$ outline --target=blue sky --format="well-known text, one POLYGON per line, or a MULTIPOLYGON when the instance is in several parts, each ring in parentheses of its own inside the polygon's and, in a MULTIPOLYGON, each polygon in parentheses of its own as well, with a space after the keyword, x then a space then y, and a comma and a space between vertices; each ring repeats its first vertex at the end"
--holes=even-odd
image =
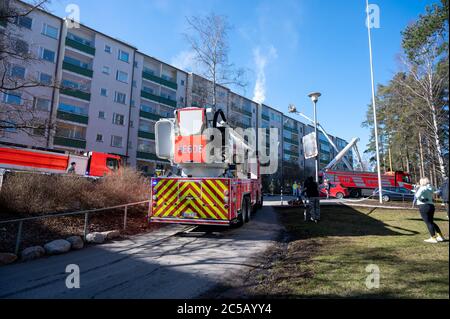
MULTIPOLYGON (((237 66, 249 69, 248 75, 249 85, 245 92, 238 92, 250 98, 254 98, 254 90, 258 69, 267 81, 257 96, 266 98, 264 103, 284 112, 290 103, 294 103, 298 109, 308 115, 312 115, 312 106, 307 94, 313 91, 320 91, 323 95, 318 104, 318 116, 321 123, 330 133, 349 140, 353 137, 361 137, 360 149, 364 150, 369 138, 369 131, 361 127, 371 96, 367 31, 365 27, 365 0, 244 0, 131 0, 127 2, 114 0, 52 0, 49 10, 60 17, 66 16, 65 7, 72 2, 79 5, 81 22, 93 28, 135 45, 141 51, 165 61, 184 68, 190 68, 191 56, 188 45, 182 35, 186 28, 185 17, 213 12, 227 16, 234 29, 229 33, 230 61, 237 66)), ((425 6, 438 0, 378 0, 370 2, 380 7, 380 29, 373 29, 373 39, 375 78, 376 83, 386 83, 398 68, 398 55, 401 51, 401 30, 425 11, 425 6)))

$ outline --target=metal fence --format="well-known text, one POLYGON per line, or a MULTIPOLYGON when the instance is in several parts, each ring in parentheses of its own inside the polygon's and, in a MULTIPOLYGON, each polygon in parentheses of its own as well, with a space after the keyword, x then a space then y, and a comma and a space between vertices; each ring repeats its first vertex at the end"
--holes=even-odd
POLYGON ((151 210, 151 205, 150 200, 144 201, 122 205, 113 206, 105 208, 94 209, 74 212, 51 214, 45 215, 12 220, 0 221, 0 225, 14 223, 18 223, 18 228, 16 240, 15 251, 16 256, 19 251, 21 240, 22 235, 23 223, 29 221, 42 220, 40 219, 63 217, 80 215, 84 215, 84 228, 83 232, 85 241, 88 233, 89 221, 89 215, 110 210, 124 209, 123 229, 126 230, 127 225, 127 221, 128 207, 141 205, 145 204, 149 205, 148 209, 151 210))

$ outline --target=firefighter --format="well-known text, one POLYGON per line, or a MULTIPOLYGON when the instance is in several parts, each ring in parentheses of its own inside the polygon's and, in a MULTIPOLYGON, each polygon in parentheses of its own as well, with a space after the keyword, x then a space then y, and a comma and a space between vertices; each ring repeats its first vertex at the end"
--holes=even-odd
POLYGON ((310 220, 316 222, 320 221, 320 200, 319 189, 318 184, 314 181, 313 177, 308 177, 304 185, 304 191, 308 200, 308 203, 305 210, 305 220, 307 220, 310 215, 310 220))

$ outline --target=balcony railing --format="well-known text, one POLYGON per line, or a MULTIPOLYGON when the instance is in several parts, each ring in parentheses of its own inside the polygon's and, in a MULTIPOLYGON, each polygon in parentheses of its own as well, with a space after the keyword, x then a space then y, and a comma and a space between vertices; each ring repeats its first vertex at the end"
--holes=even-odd
POLYGON ((267 121, 270 121, 270 117, 267 115, 263 114, 261 115, 262 119, 263 119, 267 121))
POLYGON ((69 147, 73 148, 84 149, 86 148, 86 140, 82 140, 69 138, 65 137, 55 136, 54 139, 54 144, 56 145, 69 147))
POLYGON ((74 89, 65 88, 61 88, 60 91, 60 93, 66 95, 81 99, 86 101, 90 101, 91 97, 91 94, 89 93, 74 89))
POLYGON ((293 128, 285 125, 284 128, 285 129, 288 131, 298 134, 298 130, 297 128, 293 128))
POLYGON ((140 117, 141 117, 155 121, 156 121, 160 120, 162 116, 161 116, 157 114, 141 110, 140 113, 140 117))
POLYGON ((174 107, 176 107, 176 101, 169 99, 168 99, 164 97, 158 96, 154 94, 143 91, 141 91, 141 97, 151 100, 156 102, 174 107))
POLYGON ((72 72, 88 77, 92 78, 93 76, 93 71, 89 69, 85 68, 72 64, 68 62, 63 62, 63 69, 68 71, 72 72))
POLYGON ((65 43, 68 46, 78 50, 84 52, 93 56, 95 56, 95 52, 96 52, 95 48, 92 47, 81 43, 69 38, 66 38, 65 43))
POLYGON ((151 73, 144 71, 143 70, 142 76, 143 78, 157 83, 168 87, 176 90, 178 86, 177 87, 177 83, 163 78, 157 76, 151 73))
POLYGON ((299 141, 297 140, 291 139, 284 137, 284 141, 292 144, 297 145, 299 144, 299 141))
POLYGON ((138 133, 138 137, 148 139, 155 140, 155 134, 153 133, 139 130, 138 133))
POLYGON ((295 152, 290 150, 284 150, 284 153, 289 155, 298 157, 299 156, 299 152, 295 152))
POLYGON ((154 161, 169 162, 166 160, 164 160, 157 157, 156 154, 151 153, 143 152, 138 151, 137 154, 137 158, 139 159, 154 160, 154 161))
POLYGON ((231 106, 231 108, 232 110, 240 113, 250 117, 252 116, 252 113, 236 106, 231 106))
POLYGON ((88 116, 72 113, 60 110, 58 110, 57 113, 57 118, 62 120, 74 122, 84 124, 88 124, 88 120, 89 120, 88 116))

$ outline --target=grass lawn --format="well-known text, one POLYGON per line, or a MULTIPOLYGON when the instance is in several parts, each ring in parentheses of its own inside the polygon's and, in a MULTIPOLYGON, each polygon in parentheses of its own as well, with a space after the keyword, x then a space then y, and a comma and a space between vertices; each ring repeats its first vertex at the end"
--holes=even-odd
MULTIPOLYGON (((322 221, 317 224, 303 221, 303 211, 298 209, 278 209, 280 220, 285 226, 290 237, 281 257, 275 259, 266 271, 258 273, 252 281, 256 283, 248 293, 254 296, 305 298, 330 298, 339 297, 366 298, 449 298, 449 243, 427 244, 422 241, 429 237, 426 228, 417 211, 362 208, 354 208, 339 206, 322 206, 322 221), (365 284, 368 274, 366 267, 370 264, 378 265, 380 272, 380 287, 376 289, 368 289, 365 284)), ((445 212, 438 212, 435 219, 448 239, 448 222, 445 212)))

